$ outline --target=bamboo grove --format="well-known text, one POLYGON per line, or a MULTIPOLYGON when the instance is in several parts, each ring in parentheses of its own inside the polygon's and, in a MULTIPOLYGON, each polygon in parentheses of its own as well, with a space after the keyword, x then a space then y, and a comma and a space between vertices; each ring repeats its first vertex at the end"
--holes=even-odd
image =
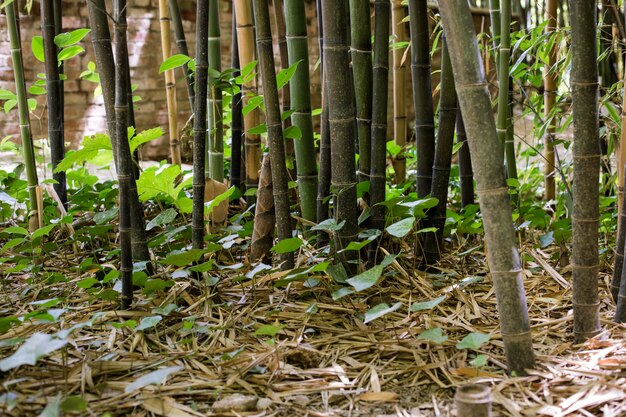
MULTIPOLYGON (((600 205, 601 163, 609 151, 600 138, 599 78, 608 83, 608 74, 598 74, 597 57, 614 46, 597 41, 599 17, 610 33, 624 21, 615 18, 613 2, 547 1, 545 12, 507 0, 474 1, 472 7, 484 7, 490 20, 488 39, 478 38, 469 1, 439 0, 435 6, 424 0, 318 0, 313 9, 303 0, 207 0, 196 2, 195 33, 185 33, 177 0, 158 1, 160 27, 171 164, 181 165, 182 130, 178 123, 177 90, 186 92, 192 110, 193 161, 191 186, 190 247, 203 252, 207 235, 226 225, 228 215, 216 216, 217 206, 231 215, 249 210, 255 216, 249 258, 289 271, 299 264, 297 252, 303 242, 327 251, 351 278, 380 264, 388 254, 402 247, 424 273, 436 272, 452 244, 446 228, 451 209, 450 173, 458 166, 460 209, 464 213, 478 202, 483 224, 486 257, 496 297, 508 369, 519 374, 535 365, 517 228, 522 220, 520 199, 512 190, 524 180, 518 161, 520 149, 514 133, 515 111, 528 86, 516 76, 516 67, 533 64, 519 52, 515 31, 545 20, 540 32, 550 44, 541 67, 542 108, 535 115, 547 121, 542 138, 545 207, 554 212, 560 183, 571 200, 573 335, 578 342, 599 334, 598 253, 600 205), (558 153, 558 96, 571 102, 573 125, 573 180, 564 177, 558 153), (571 49, 571 70, 567 84, 556 69, 562 56, 556 36, 562 36, 565 17, 571 27, 566 41, 571 49), (221 26, 227 12, 232 32, 231 57, 224 56, 221 26), (316 22, 318 52, 310 49, 307 21, 316 22), (322 82, 318 98, 311 87, 317 75, 322 82), (196 37, 192 57, 185 37, 196 37)), ((111 11, 104 0, 88 0, 90 31, 119 186, 119 265, 123 309, 133 308, 133 267, 141 261, 148 274, 159 272, 148 247, 144 207, 138 198, 139 163, 129 144, 135 124, 127 42, 127 1, 115 0, 111 11)), ((58 64, 55 37, 61 34, 59 1, 41 0, 41 9, 47 95, 48 138, 56 193, 67 210, 69 204, 65 173, 55 169, 64 157, 63 66, 58 64)), ((42 195, 37 176, 24 76, 17 4, 4 6, 11 48, 23 155, 28 182, 30 230, 42 227, 42 195)), ((618 229, 611 292, 617 306, 616 321, 626 321, 626 244, 625 145, 618 156, 618 229)), ((607 68, 626 66, 625 58, 612 54, 616 64, 607 68)))

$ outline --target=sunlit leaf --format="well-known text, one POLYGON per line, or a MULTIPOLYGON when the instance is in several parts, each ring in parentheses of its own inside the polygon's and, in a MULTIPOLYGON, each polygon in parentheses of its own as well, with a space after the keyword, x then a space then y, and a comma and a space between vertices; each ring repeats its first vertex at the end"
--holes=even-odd
POLYGON ((368 310, 365 314, 364 323, 367 323, 372 321, 397 310, 403 305, 399 302, 390 307, 387 303, 382 303, 368 310))

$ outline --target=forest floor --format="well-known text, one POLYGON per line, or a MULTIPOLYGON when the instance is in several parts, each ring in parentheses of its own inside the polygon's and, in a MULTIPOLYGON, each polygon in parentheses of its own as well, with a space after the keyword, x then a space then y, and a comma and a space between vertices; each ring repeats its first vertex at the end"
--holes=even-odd
MULTIPOLYGON (((103 301, 81 288, 86 279, 102 279, 95 267, 79 266, 83 253, 46 256, 44 271, 61 273, 70 279, 51 283, 29 273, 8 272, 12 262, 0 263, 2 317, 24 317, 0 335, 0 368, 5 369, 9 360, 22 360, 25 364, 1 373, 0 416, 54 416, 60 402, 69 415, 109 416, 170 416, 179 417, 225 415, 286 416, 453 416, 452 398, 457 387, 470 381, 492 386, 494 416, 617 416, 626 414, 626 327, 612 323, 614 305, 607 292, 610 276, 606 267, 601 274, 601 336, 582 345, 573 344, 570 281, 572 267, 554 267, 557 249, 542 251, 527 243, 521 246, 537 364, 528 377, 507 377, 495 299, 480 240, 470 239, 456 242, 454 250, 443 259, 440 274, 428 274, 415 269, 411 256, 402 256, 389 265, 380 282, 369 290, 335 301, 330 297, 332 280, 322 272, 308 275, 320 282, 312 288, 297 280, 280 289, 275 285, 286 273, 255 270, 223 250, 219 262, 234 265, 209 274, 220 281, 214 288, 182 275, 173 267, 160 267, 157 277, 174 278, 174 286, 156 296, 139 298, 134 311, 118 311, 116 301, 103 301), (381 302, 402 304, 399 309, 364 325, 363 313, 381 302), (473 331, 491 335, 489 341, 476 350, 460 349, 455 345, 473 331), (442 328, 439 340, 418 338, 426 329, 442 328), (441 301, 414 313, 409 308, 415 301, 441 301), (31 340, 30 351, 8 358, 25 339, 31 340), (478 354, 484 355, 485 365, 469 364, 478 354), (41 356, 34 367, 27 360, 41 356), (61 332, 75 326, 73 332, 61 332)), ((300 267, 323 260, 322 254, 303 248, 298 257, 300 267)), ((404 253, 412 252, 405 241, 404 253)))

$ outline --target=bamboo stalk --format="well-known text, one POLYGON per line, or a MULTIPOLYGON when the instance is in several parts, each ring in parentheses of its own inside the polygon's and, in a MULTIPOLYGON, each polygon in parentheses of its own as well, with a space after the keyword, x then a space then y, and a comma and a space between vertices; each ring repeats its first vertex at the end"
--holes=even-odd
MULTIPOLYGON (((388 89, 389 55, 388 45, 390 32, 390 0, 376 0, 374 4, 375 12, 373 80, 373 91, 371 149, 370 176, 370 196, 371 216, 370 223, 371 227, 383 231, 385 224, 385 207, 381 203, 385 202, 386 170, 387 165, 386 148, 388 89)), ((376 263, 377 247, 371 245, 368 253, 369 263, 376 263)))
POLYGON ((411 55, 412 84, 415 115, 415 128, 416 144, 418 153, 416 173, 417 181, 417 197, 424 197, 430 193, 432 178, 432 168, 434 160, 435 139, 434 122, 434 112, 432 96, 431 75, 429 29, 427 0, 408 0, 410 23, 411 55))
POLYGON ((572 230, 573 234, 572 259, 574 328, 575 341, 580 342, 596 335, 600 331, 599 318, 598 274, 599 266, 598 243, 599 209, 599 194, 598 189, 600 162, 598 127, 598 80, 596 36, 597 10, 595 3, 579 0, 572 0, 569 4, 571 13, 572 43, 571 48, 572 56, 571 85, 572 93, 574 133, 573 158, 574 162, 573 187, 574 202, 572 216, 572 230))
POLYGON ((132 162, 127 134, 128 122, 128 110, 129 106, 127 93, 128 73, 126 66, 127 62, 124 58, 125 42, 127 26, 126 21, 126 0, 114 0, 114 9, 115 57, 118 64, 115 70, 115 103, 116 133, 119 157, 117 171, 119 187, 119 218, 120 260, 120 276, 122 283, 122 292, 121 309, 130 309, 133 299, 133 287, 132 282, 133 262, 131 238, 131 227, 130 184, 132 177, 132 162))
POLYGON ((335 220, 339 224, 343 223, 343 227, 335 233, 335 247, 337 257, 348 271, 353 272, 356 268, 351 262, 356 256, 355 251, 342 251, 348 244, 356 239, 358 228, 357 220, 356 181, 354 151, 355 147, 354 134, 355 112, 349 63, 349 46, 346 29, 348 20, 347 4, 346 0, 322 0, 322 15, 324 31, 324 58, 325 86, 327 90, 330 138, 331 178, 331 188, 334 199, 335 220))
MULTIPOLYGON (((172 163, 179 166, 182 164, 180 148, 180 144, 178 128, 178 116, 176 96, 176 84, 174 70, 171 69, 164 72, 166 93, 166 99, 168 111, 169 142, 170 150, 170 155, 172 163)), ((162 55, 163 61, 167 60, 171 55, 170 34, 170 19, 168 7, 166 0, 159 0, 159 14, 161 35, 162 55)))
MULTIPOLYGON (((256 188, 258 184, 261 159, 261 139, 259 135, 246 132, 259 124, 260 113, 257 108, 244 115, 244 126, 246 130, 244 135, 245 149, 246 179, 246 188, 256 188)), ((255 53, 255 47, 254 36, 255 29, 252 11, 251 0, 234 0, 239 44, 239 57, 242 68, 254 61, 255 53)), ((243 107, 247 106, 250 97, 257 94, 257 86, 256 77, 250 77, 252 78, 243 84, 243 107)), ((254 202, 255 198, 251 196, 247 199, 249 203, 254 202)))
MULTIPOLYGON (((406 102, 405 98, 406 78, 406 48, 393 48, 393 93, 394 123, 394 144, 401 148, 401 153, 394 157, 393 163, 395 174, 395 184, 401 184, 406 179, 406 159, 404 155, 404 150, 406 146, 407 132, 406 102)), ((406 10, 401 0, 392 0, 392 31, 394 39, 394 43, 407 42, 407 35, 404 21, 406 14, 406 10)))
POLYGON ((318 186, 317 179, 317 166, 311 110, 310 82, 308 41, 304 0, 285 0, 286 27, 289 65, 299 65, 289 83, 292 113, 291 120, 293 125, 298 127, 302 134, 301 138, 295 141, 296 165, 301 209, 303 218, 310 221, 316 221, 316 195, 318 186))
MULTIPOLYGON (((168 0, 171 17, 171 22, 174 26, 177 49, 179 53, 184 55, 189 56, 182 20, 178 3, 178 0, 168 0)), ((190 103, 190 107, 192 111, 195 109, 195 104, 194 78, 192 73, 188 66, 184 65, 182 69, 185 79, 187 87, 188 97, 190 103)))
MULTIPOLYGON (((268 136, 267 140, 270 154, 271 172, 278 238, 279 242, 292 237, 291 219, 288 184, 288 174, 286 166, 285 153, 280 106, 277 87, 269 12, 267 0, 253 0, 254 16, 256 24, 257 34, 256 40, 259 60, 259 66, 262 82, 268 136)), ((294 260, 293 251, 280 254, 283 269, 290 269, 294 267, 294 260)))
POLYGON ((224 182, 224 159, 223 140, 222 91, 219 85, 219 79, 211 76, 211 73, 216 74, 221 72, 221 40, 219 22, 219 4, 218 0, 209 0, 209 6, 208 51, 209 49, 208 62, 210 71, 208 82, 208 144, 208 152, 207 177, 219 182, 224 182))
POLYGON ((463 120, 462 114, 460 109, 457 109, 456 130, 457 142, 461 144, 458 153, 459 174, 461 194, 461 203, 463 208, 471 204, 475 204, 474 197, 474 178, 471 160, 470 149, 467 141, 467 137, 463 120))
POLYGON ((53 172, 53 178, 56 182, 54 188, 66 209, 67 207, 67 195, 66 176, 65 171, 55 172, 56 166, 60 163, 64 156, 65 152, 63 110, 62 90, 57 55, 57 47, 53 40, 56 34, 54 7, 53 0, 42 0, 40 4, 41 6, 41 27, 44 45, 46 84, 47 95, 48 131, 48 139, 50 146, 50 153, 53 172))
MULTIPOLYGON (((555 70, 558 48, 556 42, 548 56, 548 62, 544 69, 544 115, 546 120, 551 120, 544 138, 544 154, 545 158, 544 167, 545 189, 545 199, 548 201, 556 199, 555 176, 555 158, 553 140, 556 129, 556 119, 553 114, 555 107, 556 99, 557 79, 558 75, 555 70)), ((545 30, 546 34, 551 34, 555 33, 557 26, 558 0, 547 0, 547 24, 545 30)))
POLYGON ((495 290, 503 342, 509 371, 521 374, 534 366, 534 358, 522 270, 512 220, 512 211, 507 187, 504 178, 501 148, 499 144, 494 119, 491 112, 491 103, 475 33, 472 16, 468 4, 454 0, 439 0, 444 30, 446 34, 459 102, 462 110, 477 181, 477 189, 484 225, 486 245, 489 249, 488 262, 495 290))
MULTIPOLYGON (((242 101, 242 95, 240 89, 233 96, 231 108, 231 152, 230 175, 231 185, 237 188, 243 196, 242 181, 241 169, 246 165, 242 163, 242 132, 243 128, 242 101)), ((234 12, 232 15, 232 42, 231 55, 232 67, 234 70, 233 77, 240 76, 240 70, 237 33, 236 16, 234 12)))
POLYGON ((26 174, 28 186, 30 209, 28 216, 29 222, 29 229, 32 231, 37 228, 41 220, 39 218, 37 192, 38 182, 34 149, 32 138, 24 72, 17 6, 16 2, 6 7, 5 8, 9 36, 15 83, 17 103, 24 162, 26 170, 26 174))
POLYGON ((194 123, 193 156, 193 186, 192 221, 192 244, 194 249, 202 249, 204 245, 204 226, 205 222, 204 213, 205 173, 207 129, 208 61, 208 34, 209 6, 208 1, 198 1, 196 12, 196 63, 194 123))
POLYGON ((510 178, 514 178, 511 173, 516 172, 514 156, 511 162, 509 152, 506 152, 506 140, 509 117, 509 107, 510 103, 509 90, 510 36, 510 22, 511 16, 510 1, 501 1, 500 22, 494 21, 493 26, 496 27, 500 23, 500 41, 498 49, 498 83, 499 87, 498 94, 497 127, 497 131, 503 156, 505 156, 507 164, 507 173, 510 178))
POLYGON ((445 36, 442 36, 442 55, 439 112, 439 121, 433 171, 433 177, 430 195, 438 199, 438 204, 428 212, 428 223, 438 230, 434 233, 426 233, 424 240, 424 253, 427 265, 433 265, 439 261, 443 245, 443 233, 445 225, 449 178, 451 169, 451 161, 454 138, 455 124, 457 117, 457 100, 453 74, 445 36))
MULTIPOLYGON (((372 57, 371 13, 369 0, 350 0, 350 26, 351 34, 350 38, 351 46, 352 70, 354 84, 356 108, 357 131, 359 151, 359 181, 370 181, 371 159, 372 113, 373 78, 372 57)), ((366 194, 365 199, 369 199, 366 194)))
POLYGON ((260 260, 264 262, 271 263, 271 249, 273 245, 273 238, 276 221, 275 207, 274 203, 272 175, 270 156, 266 153, 262 161, 255 208, 255 218, 251 241, 251 258, 256 261, 260 260))

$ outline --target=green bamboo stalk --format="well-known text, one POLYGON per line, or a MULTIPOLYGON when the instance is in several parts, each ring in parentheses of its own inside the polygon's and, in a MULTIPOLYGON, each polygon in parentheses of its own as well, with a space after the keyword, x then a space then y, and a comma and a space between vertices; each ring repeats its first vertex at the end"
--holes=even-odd
MULTIPOLYGON (((556 130, 556 121, 552 114, 555 108, 557 88, 557 79, 558 75, 554 67, 556 63, 558 48, 556 42, 548 56, 548 62, 544 69, 544 114, 545 120, 551 120, 544 138, 544 150, 545 162, 544 166, 545 198, 548 201, 556 199, 555 174, 555 158, 554 147, 552 139, 556 130)), ((557 23, 558 0, 547 0, 547 24, 545 30, 546 34, 552 34, 556 31, 557 23)))
POLYGON ((205 226, 204 211, 205 173, 207 126, 207 107, 208 57, 208 34, 209 6, 208 1, 198 1, 196 12, 196 74, 195 83, 196 87, 194 117, 193 164, 193 173, 192 234, 192 244, 194 249, 202 249, 204 245, 204 230, 205 226))
POLYGON ((60 163, 64 156, 65 152, 62 93, 57 54, 57 49, 54 39, 56 30, 55 25, 54 6, 52 0, 42 0, 40 4, 41 6, 41 27, 44 45, 46 84, 47 93, 48 133, 48 138, 50 146, 50 153, 53 172, 53 178, 57 183, 53 186, 62 203, 67 207, 67 197, 66 176, 65 171, 55 172, 56 166, 60 163))
POLYGON ((456 131, 457 141, 461 145, 458 151, 459 176, 461 193, 461 204, 463 208, 468 205, 475 204, 474 195, 474 176, 471 161, 471 157, 461 110, 457 109, 456 131))
MULTIPOLYGON (((267 0, 253 0, 254 16, 256 24, 257 34, 256 40, 259 60, 259 66, 262 83, 268 136, 267 140, 270 154, 272 180, 278 238, 281 241, 292 237, 290 205, 289 201, 288 176, 286 164, 280 105, 278 96, 269 12, 267 0)), ((294 261, 293 252, 288 252, 280 255, 282 263, 282 269, 290 269, 294 267, 294 261)))
POLYGON ((132 274, 133 270, 131 235, 131 207, 130 182, 133 177, 132 168, 132 162, 127 134, 128 122, 128 110, 129 106, 127 93, 128 71, 124 57, 126 47, 125 42, 127 26, 126 21, 126 0, 114 0, 114 9, 115 57, 118 64, 115 70, 115 103, 116 133, 119 157, 117 171, 119 187, 119 220, 120 260, 120 276, 122 283, 122 295, 121 306, 123 310, 131 307, 133 296, 132 274))
POLYGON ((324 66, 329 112, 329 124, 331 152, 331 188, 334 198, 335 221, 339 224, 343 224, 342 228, 335 233, 335 246, 337 257, 351 273, 356 269, 351 262, 357 255, 355 251, 342 251, 348 244, 356 239, 358 231, 358 217, 356 195, 356 181, 354 149, 355 149, 354 132, 355 119, 354 96, 350 68, 348 35, 346 30, 348 26, 347 0, 322 0, 322 15, 324 31, 324 66))
POLYGON ((597 16, 597 3, 581 0, 569 0, 572 34, 572 66, 570 83, 572 91, 574 134, 573 157, 574 162, 572 228, 573 236, 572 259, 574 329, 575 341, 580 342, 596 335, 600 331, 599 320, 598 272, 599 268, 598 241, 599 213, 599 194, 598 189, 600 162, 598 107, 598 78, 596 32, 597 16))
MULTIPOLYGON (((389 46, 391 6, 389 0, 376 0, 374 4, 375 14, 374 44, 373 53, 374 57, 373 66, 373 97, 371 130, 370 197, 371 214, 370 223, 371 227, 383 231, 385 224, 385 208, 383 204, 385 200, 386 174, 387 160, 386 156, 388 91, 389 67, 389 46)), ((370 263, 376 263, 377 246, 372 245, 368 255, 370 263)))
POLYGON ((359 149, 359 181, 369 181, 371 159, 372 121, 373 70, 372 65, 372 53, 371 12, 369 0, 350 0, 350 6, 351 54, 356 106, 357 130, 359 149))
POLYGON ((517 247, 512 219, 512 210, 503 171, 502 154, 491 109, 491 103, 484 74, 482 61, 477 42, 471 13, 467 3, 454 0, 440 0, 439 4, 444 29, 446 33, 457 93, 462 111, 471 151, 472 162, 477 180, 477 191, 483 216, 486 244, 488 248, 488 262, 495 290, 503 342, 509 371, 521 374, 534 366, 534 358, 521 264, 517 247))
MULTIPOLYGON (((223 139, 223 121, 222 92, 219 84, 219 80, 209 75, 208 86, 209 90, 208 95, 208 150, 207 177, 219 182, 224 182, 224 162, 223 139)), ((219 0, 209 0, 209 6, 208 50, 208 63, 210 71, 209 74, 221 72, 221 42, 219 22, 219 0)))
MULTIPOLYGON (((168 1, 171 17, 171 21, 175 31, 176 42, 177 48, 179 53, 189 56, 189 53, 185 36, 182 20, 178 3, 178 0, 170 0, 168 1)), ((195 107, 194 102, 195 95, 194 86, 194 78, 192 73, 188 66, 184 65, 182 68, 185 78, 188 94, 188 98, 190 103, 190 107, 193 111, 195 107)))
POLYGON ((32 138, 23 63, 17 8, 17 2, 5 7, 9 37, 15 83, 17 103, 24 162, 26 170, 30 206, 29 217, 29 229, 33 230, 37 228, 39 224, 39 217, 37 199, 37 193, 38 181, 33 143, 32 138))
POLYGON ((428 223, 438 230, 434 233, 425 234, 424 245, 424 252, 427 264, 432 265, 439 261, 443 245, 443 233, 445 225, 449 178, 451 169, 451 161, 454 138, 455 124, 457 117, 457 100, 453 74, 446 39, 442 36, 442 56, 439 111, 439 121, 431 190, 431 196, 438 199, 438 205, 428 212, 428 223))
POLYGON ((432 168, 434 160, 435 139, 434 120, 434 112, 432 96, 430 53, 430 32, 428 22, 428 13, 427 0, 408 0, 410 23, 411 55, 412 85, 415 114, 415 128, 416 144, 418 153, 416 173, 417 181, 417 197, 424 197, 430 193, 432 178, 432 168))
POLYGON ((289 65, 299 65, 289 83, 292 113, 291 120, 293 125, 298 127, 302 134, 301 138, 295 141, 296 163, 301 211, 304 218, 310 221, 316 221, 317 165, 311 111, 309 60, 308 41, 304 0, 285 0, 286 31, 289 65))
POLYGON ((392 161, 395 175, 395 184, 400 184, 404 182, 406 178, 406 161, 405 152, 407 137, 407 120, 406 113, 407 109, 405 88, 406 90, 406 49, 395 47, 397 43, 403 43, 407 41, 407 37, 405 20, 406 16, 406 7, 402 0, 392 0, 392 32, 394 40, 394 47, 392 52, 393 62, 393 94, 394 124, 393 128, 394 134, 394 142, 402 151, 395 156, 392 161))

